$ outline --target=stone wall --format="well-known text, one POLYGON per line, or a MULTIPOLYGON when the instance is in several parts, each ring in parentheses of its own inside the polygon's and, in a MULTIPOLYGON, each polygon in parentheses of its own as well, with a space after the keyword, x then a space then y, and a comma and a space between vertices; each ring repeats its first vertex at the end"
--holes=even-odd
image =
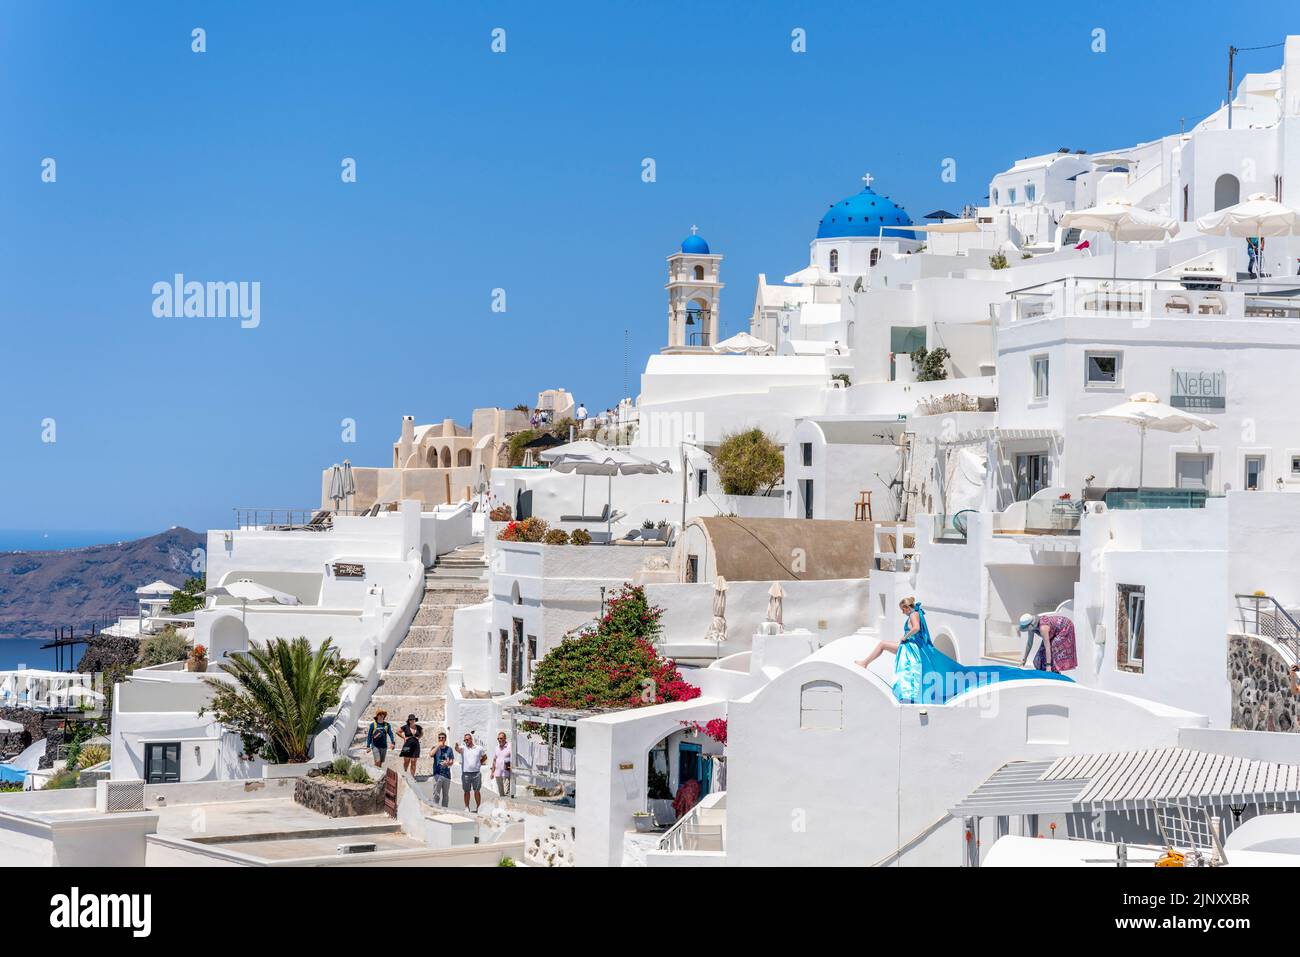
POLYGON ((87 644, 76 670, 81 673, 97 673, 106 672, 115 667, 130 668, 138 658, 140 642, 137 638, 100 636, 87 644))
POLYGON ((382 780, 370 785, 357 784, 334 780, 321 776, 319 772, 313 772, 308 776, 296 779, 294 797, 295 802, 329 817, 339 817, 384 813, 384 788, 382 780))
POLYGON ((21 750, 44 737, 47 742, 45 755, 41 758, 38 767, 42 769, 50 768, 64 739, 64 735, 59 722, 50 720, 42 713, 27 708, 0 707, 0 719, 16 722, 23 725, 24 730, 9 737, 16 738, 14 750, 21 750))
POLYGON ((1227 664, 1232 696, 1231 727, 1236 730, 1250 730, 1280 732, 1294 732, 1300 729, 1300 696, 1293 693, 1289 662, 1274 644, 1256 637, 1245 635, 1230 635, 1228 639, 1228 657, 1227 664))

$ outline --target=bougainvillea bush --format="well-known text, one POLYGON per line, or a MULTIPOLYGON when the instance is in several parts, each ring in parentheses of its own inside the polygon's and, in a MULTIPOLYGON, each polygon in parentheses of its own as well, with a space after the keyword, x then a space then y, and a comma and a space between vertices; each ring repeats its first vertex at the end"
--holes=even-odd
POLYGON ((543 541, 548 529, 548 522, 535 516, 524 519, 510 522, 497 535, 498 540, 507 541, 530 542, 535 543, 543 541))
POLYGON ((674 662, 661 656, 653 645, 659 635, 662 610, 647 603, 643 587, 626 585, 606 605, 606 612, 597 625, 568 636, 536 664, 526 704, 541 708, 616 709, 690 700, 700 695, 700 689, 684 681, 674 662))

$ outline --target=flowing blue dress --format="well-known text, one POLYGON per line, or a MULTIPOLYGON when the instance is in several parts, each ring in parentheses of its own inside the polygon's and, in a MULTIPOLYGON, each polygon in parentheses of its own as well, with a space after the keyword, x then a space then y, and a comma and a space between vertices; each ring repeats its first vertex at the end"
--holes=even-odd
MULTIPOLYGON (((965 691, 1003 681, 1034 679, 1044 679, 1071 682, 1071 678, 1058 673, 1030 670, 1011 666, 983 665, 976 667, 964 666, 941 652, 933 645, 923 609, 919 603, 913 607, 919 618, 920 629, 916 635, 901 642, 895 658, 895 678, 892 689, 899 702, 913 704, 940 704, 965 691)), ((903 635, 908 634, 910 614, 903 624, 903 635)))

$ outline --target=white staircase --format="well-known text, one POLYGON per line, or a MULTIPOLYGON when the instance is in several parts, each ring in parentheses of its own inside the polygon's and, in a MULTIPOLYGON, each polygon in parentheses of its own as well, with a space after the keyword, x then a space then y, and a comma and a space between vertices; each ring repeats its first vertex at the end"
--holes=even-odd
MULTIPOLYGON (((440 557, 433 568, 426 571, 424 595, 412 623, 389 664, 380 674, 380 681, 357 727, 352 748, 354 757, 363 758, 369 753, 365 733, 376 710, 384 709, 395 733, 409 714, 414 713, 424 731, 417 774, 429 774, 429 757, 439 731, 444 730, 447 669, 451 666, 453 618, 455 609, 482 602, 488 594, 481 544, 476 543, 440 557)), ((397 748, 390 748, 386 763, 399 767, 400 738, 397 748)))

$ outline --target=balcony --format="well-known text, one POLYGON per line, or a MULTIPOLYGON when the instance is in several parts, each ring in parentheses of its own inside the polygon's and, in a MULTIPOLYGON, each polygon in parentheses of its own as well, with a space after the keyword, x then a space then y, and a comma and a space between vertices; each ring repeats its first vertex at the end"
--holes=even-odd
POLYGON ((1073 278, 1058 280, 1012 291, 1010 301, 997 308, 999 328, 1010 328, 1020 324, 1051 318, 1070 317, 1092 317, 1133 319, 1280 320, 1300 320, 1300 300, 1294 297, 1300 286, 1288 280, 1272 280, 1270 285, 1232 282, 1215 275, 1196 276, 1188 274, 1179 279, 1120 279, 1073 278))

